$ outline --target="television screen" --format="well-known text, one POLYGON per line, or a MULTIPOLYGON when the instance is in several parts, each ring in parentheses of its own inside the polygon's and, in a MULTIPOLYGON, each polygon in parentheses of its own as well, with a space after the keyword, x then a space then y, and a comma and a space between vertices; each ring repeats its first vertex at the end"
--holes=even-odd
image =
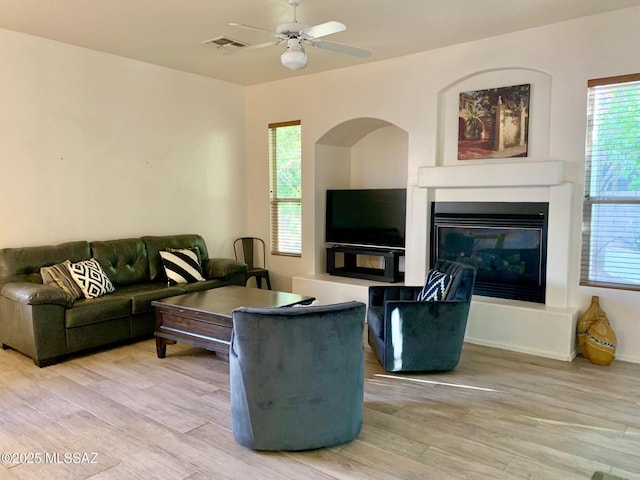
POLYGON ((326 241, 330 243, 354 245, 401 248, 405 248, 406 200, 406 189, 350 189, 348 190, 327 190, 326 207, 326 241))

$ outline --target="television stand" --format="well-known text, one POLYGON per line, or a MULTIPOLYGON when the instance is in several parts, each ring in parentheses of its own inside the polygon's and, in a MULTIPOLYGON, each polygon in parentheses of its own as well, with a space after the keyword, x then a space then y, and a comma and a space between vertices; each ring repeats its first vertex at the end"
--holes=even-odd
POLYGON ((404 272, 399 272, 399 261, 401 256, 404 256, 404 250, 376 248, 343 246, 338 245, 326 248, 327 260, 327 272, 331 275, 364 279, 382 282, 401 282, 404 278, 404 272), (382 268, 368 267, 362 265, 363 261, 359 262, 358 256, 372 256, 381 257, 383 264, 382 268))

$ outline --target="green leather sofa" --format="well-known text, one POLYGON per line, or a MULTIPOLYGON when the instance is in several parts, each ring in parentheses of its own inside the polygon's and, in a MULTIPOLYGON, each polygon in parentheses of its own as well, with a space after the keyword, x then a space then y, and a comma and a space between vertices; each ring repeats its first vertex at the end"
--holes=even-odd
POLYGON ((0 249, 0 341, 3 349, 12 348, 30 357, 40 367, 56 363, 70 354, 108 345, 153 336, 155 321, 152 301, 181 294, 229 285, 244 285, 246 264, 224 258, 209 258, 205 241, 200 235, 185 234, 169 236, 153 236, 105 241, 79 241, 50 246, 0 249), (43 284, 40 268, 68 260, 75 262, 96 258, 115 287, 115 292, 97 298, 76 300, 64 290, 43 284), (204 281, 168 287, 159 252, 171 248, 185 248, 198 247, 202 261, 204 281))

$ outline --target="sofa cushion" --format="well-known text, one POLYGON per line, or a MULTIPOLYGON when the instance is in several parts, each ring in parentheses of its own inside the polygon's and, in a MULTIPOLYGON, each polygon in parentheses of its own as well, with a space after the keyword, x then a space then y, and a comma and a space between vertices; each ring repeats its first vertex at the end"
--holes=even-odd
POLYGON ((140 283, 147 283, 150 281, 149 272, 149 268, 145 243, 140 238, 131 238, 129 239, 124 239, 105 241, 95 241, 91 243, 92 256, 98 261, 106 274, 112 282, 115 288, 140 283))
POLYGON ((42 267, 40 270, 44 285, 54 286, 63 290, 71 295, 75 300, 84 296, 82 291, 74 279, 70 272, 69 267, 71 263, 68 259, 63 262, 47 267, 42 267))
POLYGON ((77 283, 86 298, 96 298, 114 291, 113 285, 102 269, 99 263, 94 259, 87 260, 70 264, 69 269, 73 278, 77 283))
POLYGON ((149 265, 149 273, 151 282, 162 281, 166 281, 164 270, 159 252, 172 248, 178 249, 194 247, 198 247, 203 263, 208 257, 208 251, 204 240, 200 235, 194 234, 184 234, 180 235, 160 236, 146 236, 140 237, 146 246, 149 265))
POLYGON ((131 310, 133 314, 152 312, 153 308, 150 302, 178 295, 185 293, 184 287, 180 286, 169 287, 165 284, 161 283, 152 284, 148 283, 127 286, 117 289, 113 295, 122 297, 129 298, 131 302, 131 310))
POLYGON ((128 317, 131 312, 131 301, 128 297, 110 295, 89 299, 80 299, 76 301, 73 307, 65 311, 65 328, 71 328, 98 323, 119 318, 128 317))
POLYGON ((185 284, 205 280, 202 274, 202 269, 198 253, 197 248, 192 248, 188 249, 171 249, 167 251, 163 251, 159 252, 162 260, 166 277, 169 285, 185 284))

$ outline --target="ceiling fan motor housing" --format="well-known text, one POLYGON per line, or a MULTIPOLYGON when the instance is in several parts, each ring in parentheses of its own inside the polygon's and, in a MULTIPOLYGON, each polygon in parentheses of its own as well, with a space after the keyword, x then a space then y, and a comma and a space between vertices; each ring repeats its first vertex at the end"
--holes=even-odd
POLYGON ((290 37, 287 41, 287 48, 281 55, 281 61, 282 65, 292 70, 298 70, 304 68, 307 64, 307 57, 300 40, 298 37, 290 37))
POLYGON ((309 26, 302 23, 294 22, 292 23, 288 23, 279 25, 276 30, 277 33, 283 35, 297 35, 303 30, 309 28, 309 26))

